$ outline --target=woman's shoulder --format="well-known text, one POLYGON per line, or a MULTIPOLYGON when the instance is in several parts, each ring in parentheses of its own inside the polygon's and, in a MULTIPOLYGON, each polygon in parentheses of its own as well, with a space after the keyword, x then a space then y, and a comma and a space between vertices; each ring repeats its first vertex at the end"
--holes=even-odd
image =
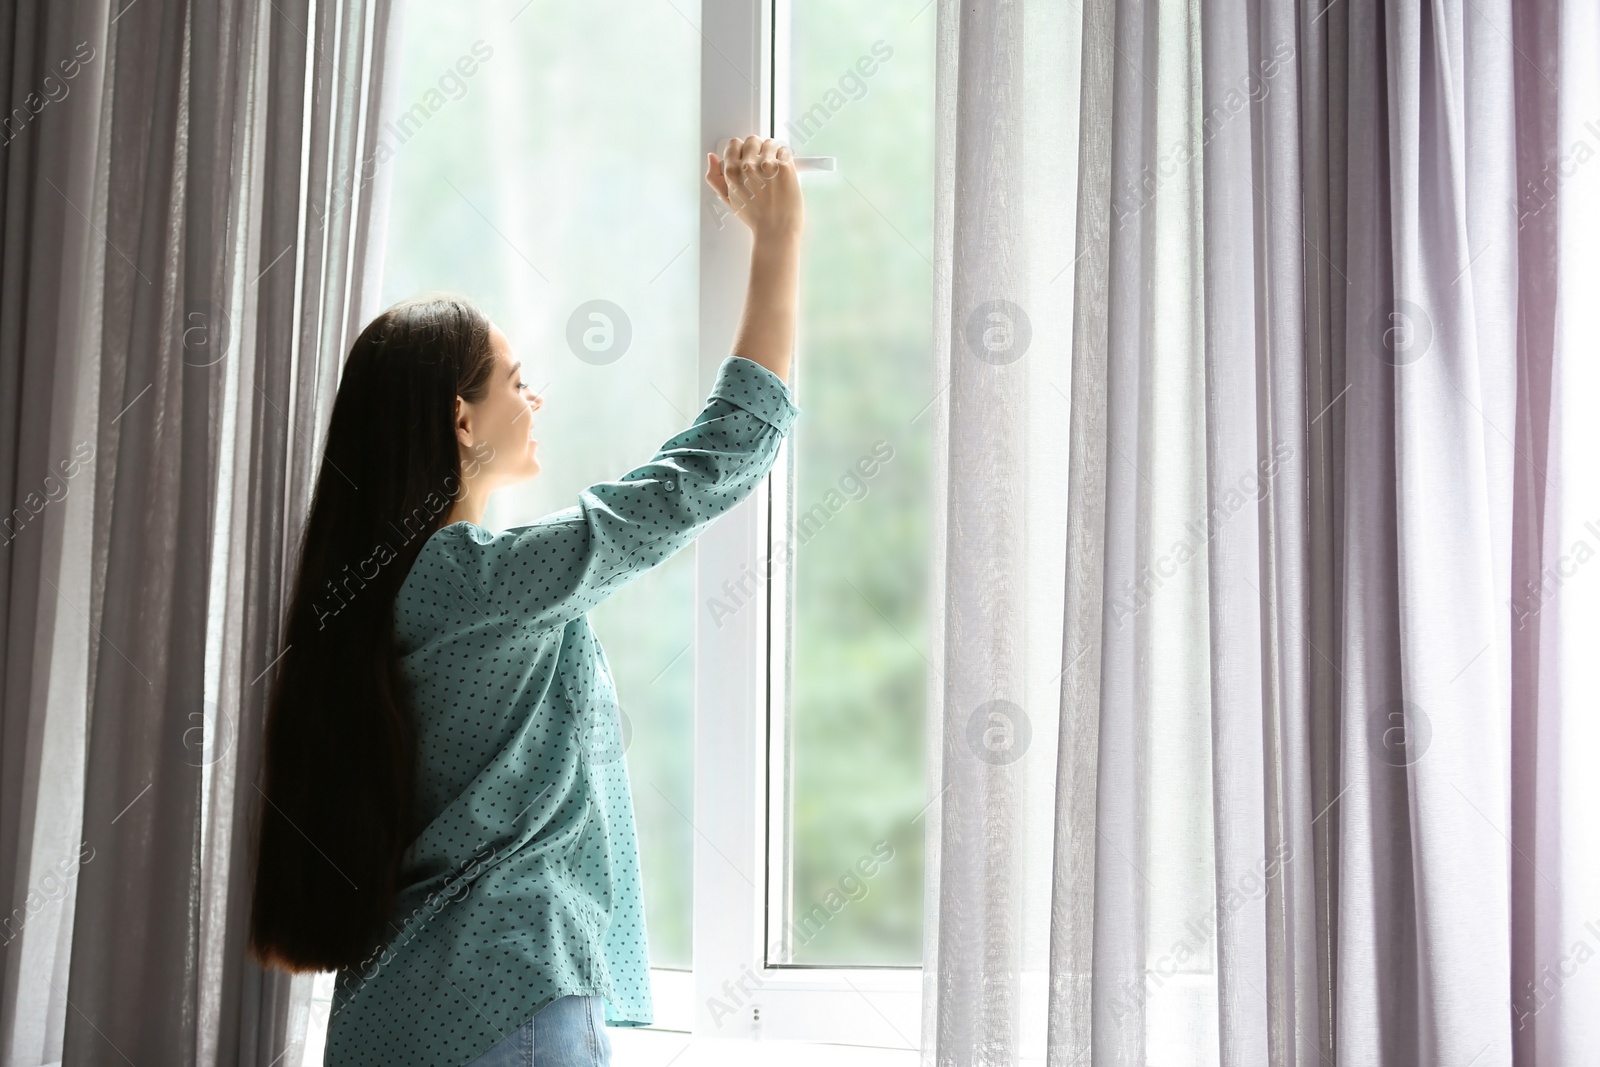
POLYGON ((508 570, 520 571, 538 568, 539 563, 560 568, 572 561, 568 558, 578 553, 585 537, 584 520, 579 508, 573 506, 547 515, 534 522, 496 530, 467 520, 448 523, 432 533, 421 546, 403 585, 403 592, 442 581, 466 580, 470 584, 505 579, 508 570))

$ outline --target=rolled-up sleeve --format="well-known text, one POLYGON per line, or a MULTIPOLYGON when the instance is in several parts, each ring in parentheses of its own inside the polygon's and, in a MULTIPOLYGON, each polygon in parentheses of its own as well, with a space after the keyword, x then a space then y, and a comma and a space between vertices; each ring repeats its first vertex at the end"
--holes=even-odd
POLYGON ((598 482, 579 492, 578 503, 529 525, 504 530, 482 545, 480 578, 493 615, 535 627, 559 626, 584 614, 634 578, 644 574, 693 541, 714 520, 751 494, 770 469, 799 410, 784 380, 759 364, 739 356, 728 356, 721 365, 705 405, 689 428, 668 439, 647 462, 614 481, 598 482))

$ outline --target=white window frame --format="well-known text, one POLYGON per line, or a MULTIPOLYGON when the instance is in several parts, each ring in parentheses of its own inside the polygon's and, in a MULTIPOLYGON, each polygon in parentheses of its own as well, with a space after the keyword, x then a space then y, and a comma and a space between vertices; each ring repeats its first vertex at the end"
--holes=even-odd
MULTIPOLYGON (((783 752, 768 739, 786 728, 788 662, 784 567, 765 568, 773 554, 774 506, 790 508, 789 447, 786 441, 770 476, 755 494, 725 515, 695 542, 695 733, 692 973, 652 971, 658 1027, 691 1030, 696 1038, 772 1038, 915 1050, 920 1037, 922 972, 916 967, 768 967, 766 946, 776 940, 786 901, 781 882, 789 862, 776 852, 784 846, 783 752), (753 600, 717 623, 706 607, 730 588, 753 590, 753 600)), ((728 137, 753 132, 775 137, 775 119, 787 102, 775 96, 775 65, 787 56, 788 0, 702 0, 701 129, 704 146, 718 151, 728 137)), ((708 192, 701 217, 699 271, 699 373, 702 395, 708 392, 737 326, 748 276, 749 236, 743 226, 716 209, 708 192)), ((797 358, 790 381, 798 396, 802 362, 797 358)), ((778 516, 777 532, 788 537, 786 516, 778 516)))

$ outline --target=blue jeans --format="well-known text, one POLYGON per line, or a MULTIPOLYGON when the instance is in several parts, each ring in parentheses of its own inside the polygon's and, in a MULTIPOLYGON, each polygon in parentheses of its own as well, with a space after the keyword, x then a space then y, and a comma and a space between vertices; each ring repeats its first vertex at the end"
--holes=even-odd
POLYGON ((606 1033, 603 998, 597 996, 563 996, 546 1006, 482 1055, 469 1062, 465 1067, 608 1067, 611 1061, 611 1046, 606 1033))

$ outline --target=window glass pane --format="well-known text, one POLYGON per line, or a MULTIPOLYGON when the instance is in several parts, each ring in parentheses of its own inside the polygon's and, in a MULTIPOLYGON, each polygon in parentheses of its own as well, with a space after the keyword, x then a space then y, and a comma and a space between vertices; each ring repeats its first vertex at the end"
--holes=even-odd
MULTIPOLYGON (((573 504, 580 488, 617 477, 646 460, 662 442, 688 425, 700 406, 697 372, 698 227, 704 159, 699 145, 699 4, 693 0, 559 4, 509 0, 494 4, 410 3, 404 12, 398 121, 384 131, 393 181, 382 287, 386 303, 436 287, 465 292, 480 301, 508 337, 545 404, 537 416, 543 472, 530 483, 497 494, 484 521, 496 528, 524 523, 573 504)), ((693 551, 680 554, 597 609, 590 617, 607 651, 631 737, 626 756, 634 789, 652 964, 686 969, 689 965, 692 783, 691 656, 693 551)))
POLYGON ((777 8, 787 23, 787 64, 780 57, 777 132, 800 155, 835 155, 840 171, 806 176, 807 227, 797 377, 803 415, 792 438, 792 552, 774 558, 790 560, 792 648, 787 853, 776 857, 779 878, 788 863, 788 962, 800 964, 920 965, 921 955, 923 758, 930 500, 934 9, 923 0, 894 0, 868 5, 845 0, 794 0, 777 8))

